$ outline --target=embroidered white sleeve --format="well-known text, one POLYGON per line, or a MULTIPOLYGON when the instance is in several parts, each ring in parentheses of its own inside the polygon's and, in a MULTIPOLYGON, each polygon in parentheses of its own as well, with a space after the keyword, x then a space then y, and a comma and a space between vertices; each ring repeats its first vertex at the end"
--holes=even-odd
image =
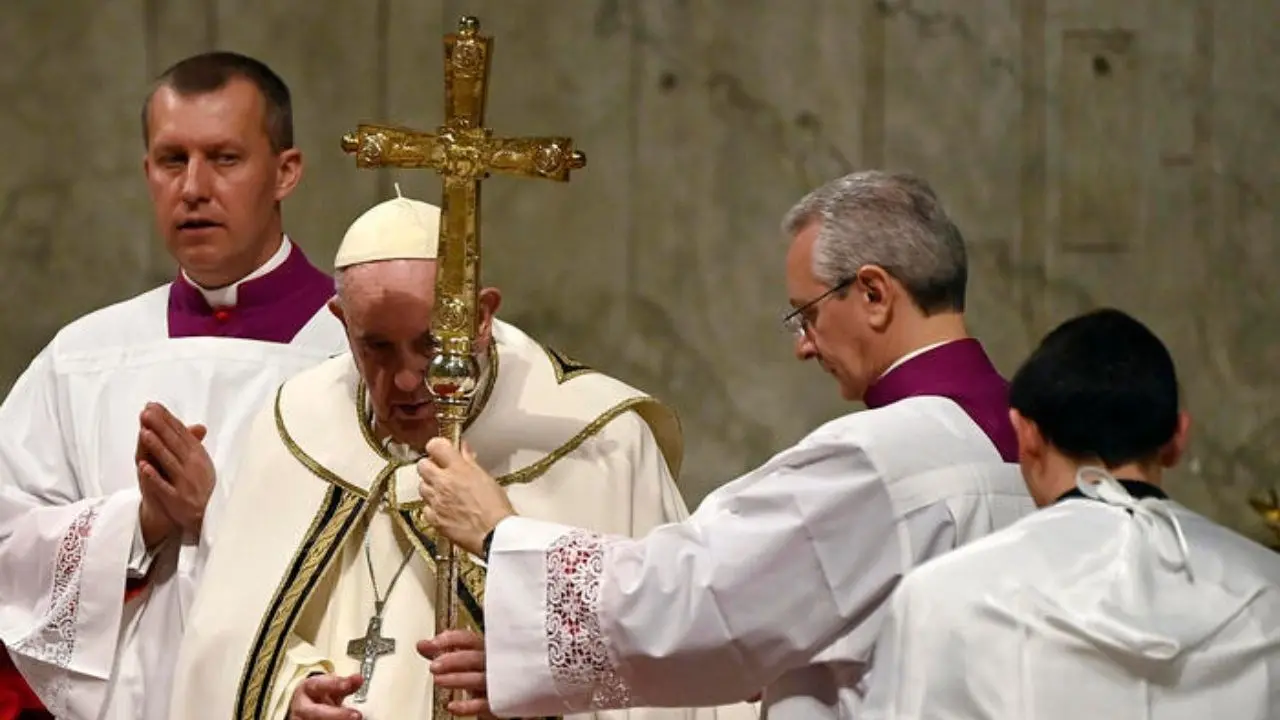
POLYGON ((596 710, 630 707, 631 691, 611 658, 599 622, 600 586, 605 552, 609 541, 606 537, 577 529, 557 540, 547 551, 547 605, 546 627, 550 671, 562 695, 567 698, 589 698, 588 705, 596 710))
POLYGON ((82 566, 87 544, 99 510, 94 506, 77 516, 62 538, 55 560, 54 576, 49 608, 44 623, 30 635, 14 645, 13 650, 51 666, 55 671, 51 673, 42 672, 32 683, 32 689, 55 717, 63 717, 69 680, 65 671, 71 664, 77 641, 76 629, 81 590, 82 566))

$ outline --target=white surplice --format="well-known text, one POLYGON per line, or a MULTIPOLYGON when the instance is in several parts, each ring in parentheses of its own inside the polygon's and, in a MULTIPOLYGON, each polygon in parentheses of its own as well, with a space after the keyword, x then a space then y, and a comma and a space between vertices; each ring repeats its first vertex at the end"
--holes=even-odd
POLYGON ((550 715, 592 708, 718 704, 765 689, 764 712, 773 719, 856 716, 886 596, 905 572, 916 563, 1010 524, 1033 508, 1016 465, 1004 463, 992 442, 959 406, 944 397, 915 397, 831 421, 755 470, 711 493, 687 521, 658 528, 639 540, 612 537, 525 517, 512 517, 499 524, 491 548, 485 603, 490 703, 500 717, 550 715))
MULTIPOLYGON (((179 659, 171 720, 284 719, 296 685, 311 672, 359 673, 360 659, 348 655, 348 642, 364 636, 378 596, 386 599, 381 635, 396 642, 394 652, 377 660, 364 703, 347 700, 369 720, 430 717, 433 690, 427 661, 415 652, 414 642, 434 636, 434 574, 429 552, 435 536, 419 520, 418 476, 411 456, 393 454, 374 440, 361 410, 364 392, 352 358, 344 355, 284 384, 275 408, 260 417, 238 474, 242 481, 224 507, 179 659), (404 573, 389 590, 402 563, 404 573)), ((501 478, 515 507, 529 515, 629 536, 688 515, 674 480, 683 449, 675 414, 642 392, 548 350, 511 325, 495 321, 496 359, 478 399, 478 414, 462 435, 487 470, 501 478)), ((725 709, 641 711, 616 716, 637 719, 757 717, 753 705, 741 703, 725 709)), ((463 614, 474 627, 482 624, 483 567, 469 560, 460 592, 463 614)))
POLYGON ((1136 500, 1124 489, 1105 481, 1092 498, 1065 499, 1022 520, 1010 528, 924 566, 906 578, 895 595, 880 645, 881 655, 866 707, 867 717, 882 720, 1079 720, 1087 718, 1163 720, 1273 720, 1280 717, 1280 556, 1170 500, 1151 497, 1136 500))
POLYGON ((341 324, 324 308, 287 344, 220 338, 168 338, 168 285, 82 317, 61 330, 18 380, 0 411, 0 639, 43 703, 60 719, 165 720, 173 660, 193 590, 197 537, 167 543, 149 563, 148 591, 125 604, 125 580, 137 556, 139 492, 134 458, 141 412, 148 401, 164 403, 182 422, 206 424, 209 433, 204 442, 218 473, 216 493, 228 487, 230 452, 264 403, 284 379, 345 349, 341 324))

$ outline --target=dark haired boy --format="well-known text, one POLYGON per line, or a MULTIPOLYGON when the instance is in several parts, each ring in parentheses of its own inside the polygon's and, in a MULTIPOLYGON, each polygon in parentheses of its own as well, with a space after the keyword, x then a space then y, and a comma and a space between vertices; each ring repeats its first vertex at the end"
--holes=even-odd
POLYGON ((1206 718, 1261 720, 1280 716, 1280 558, 1267 549, 1174 502, 1161 487, 1164 471, 1176 464, 1186 445, 1189 417, 1181 409, 1174 363, 1162 342, 1140 322, 1117 310, 1103 309, 1071 319, 1047 335, 1011 382, 1011 417, 1019 439, 1021 468, 1031 494, 1041 509, 1004 530, 919 567, 896 590, 882 637, 865 718, 903 720, 908 718, 1077 720, 1088 718, 1163 720, 1206 718))

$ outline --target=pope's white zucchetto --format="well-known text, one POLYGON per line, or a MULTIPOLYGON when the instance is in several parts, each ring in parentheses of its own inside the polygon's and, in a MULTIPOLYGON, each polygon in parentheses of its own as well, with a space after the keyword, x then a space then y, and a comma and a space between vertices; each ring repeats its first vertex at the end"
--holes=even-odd
POLYGON ((437 258, 440 215, 439 208, 428 203, 400 196, 397 187, 397 197, 375 205, 357 218, 350 226, 344 236, 335 258, 335 270, 366 263, 400 259, 433 260, 437 258))

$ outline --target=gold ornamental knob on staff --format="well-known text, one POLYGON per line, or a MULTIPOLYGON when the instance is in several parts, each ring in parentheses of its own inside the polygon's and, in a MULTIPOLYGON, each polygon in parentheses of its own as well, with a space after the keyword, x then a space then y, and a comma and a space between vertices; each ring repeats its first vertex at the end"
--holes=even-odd
MULTIPOLYGON (((433 396, 440 435, 458 443, 481 375, 476 355, 478 284, 481 262, 480 228, 478 218, 480 182, 494 172, 566 182, 572 170, 585 168, 586 158, 567 137, 496 138, 483 124, 493 38, 479 35, 479 21, 473 17, 462 17, 457 32, 444 37, 445 120, 433 134, 393 125, 363 124, 341 138, 344 152, 355 155, 357 168, 397 167, 435 170, 442 179, 441 221, 431 330, 438 350, 428 369, 426 383, 433 396)), ((451 543, 440 537, 434 555, 436 632, 459 627, 460 559, 451 543)), ((442 720, 452 718, 446 707, 453 698, 452 691, 435 688, 432 718, 442 720)))

